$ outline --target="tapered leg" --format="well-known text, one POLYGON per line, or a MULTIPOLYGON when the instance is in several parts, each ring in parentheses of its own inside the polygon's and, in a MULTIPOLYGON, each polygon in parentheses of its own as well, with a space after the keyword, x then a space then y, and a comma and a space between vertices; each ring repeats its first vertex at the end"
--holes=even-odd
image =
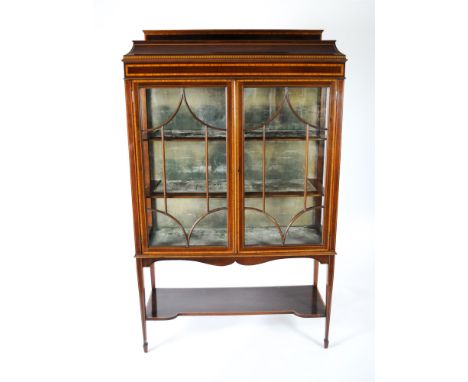
POLYGON ((151 309, 152 315, 153 317, 157 316, 157 308, 156 293, 155 274, 155 269, 154 267, 155 263, 152 263, 150 267, 151 283, 152 288, 150 296, 151 302, 151 309))
POLYGON ((314 282, 313 284, 316 288, 318 284, 318 277, 319 267, 319 263, 318 261, 314 259, 314 282))
POLYGON ((332 299, 333 283, 334 278, 334 274, 335 256, 329 256, 326 292, 326 316, 325 329, 324 348, 328 348, 329 342, 329 331, 330 319, 332 299))
POLYGON ((150 267, 151 283, 151 285, 153 290, 153 292, 156 286, 155 285, 155 274, 154 263, 152 263, 150 267))
POLYGON ((144 278, 143 267, 141 258, 136 260, 137 272, 138 286, 139 292, 140 306, 140 310, 142 327, 144 344, 143 343, 144 353, 148 352, 147 332, 146 327, 146 304, 145 299, 144 278))

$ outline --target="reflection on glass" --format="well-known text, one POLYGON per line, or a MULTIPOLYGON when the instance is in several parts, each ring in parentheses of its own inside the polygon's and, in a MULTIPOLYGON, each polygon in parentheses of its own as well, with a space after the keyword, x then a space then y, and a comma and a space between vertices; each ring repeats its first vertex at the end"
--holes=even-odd
POLYGON ((243 100, 244 114, 243 124, 244 134, 244 245, 280 245, 320 244, 322 240, 322 221, 324 172, 326 156, 327 124, 327 105, 328 89, 316 87, 278 87, 274 88, 261 87, 257 88, 245 88, 243 100))
POLYGON ((227 246, 227 230, 226 123, 226 89, 222 87, 188 88, 161 88, 148 88, 140 93, 143 148, 146 175, 145 179, 148 236, 149 246, 227 246))

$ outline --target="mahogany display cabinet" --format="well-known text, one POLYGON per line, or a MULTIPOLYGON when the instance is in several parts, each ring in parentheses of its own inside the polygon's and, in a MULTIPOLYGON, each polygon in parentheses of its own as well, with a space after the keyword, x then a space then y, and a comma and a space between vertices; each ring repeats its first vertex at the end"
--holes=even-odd
POLYGON ((124 65, 137 274, 145 353, 148 349, 146 321, 171 319, 181 315, 293 314, 302 317, 325 317, 324 347, 328 347, 328 339, 334 274, 343 90, 346 57, 337 50, 334 41, 323 40, 321 30, 226 30, 156 31, 144 31, 144 41, 134 41, 131 51, 123 57, 124 65), (279 258, 311 258, 311 285, 232 288, 156 288, 154 263, 161 260, 191 260, 219 266, 234 263, 253 265, 279 258), (318 289, 319 264, 327 265, 325 302, 318 289), (145 291, 144 268, 150 268, 151 289, 145 291))

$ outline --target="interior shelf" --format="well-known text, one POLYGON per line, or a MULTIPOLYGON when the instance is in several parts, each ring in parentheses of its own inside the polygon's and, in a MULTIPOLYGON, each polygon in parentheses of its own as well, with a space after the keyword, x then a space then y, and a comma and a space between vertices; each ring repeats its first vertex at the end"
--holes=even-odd
MULTIPOLYGON (((189 129, 164 129, 164 140, 205 140, 205 128, 193 130, 189 129)), ((211 129, 209 129, 208 136, 209 140, 226 140, 226 131, 211 129)), ((161 140, 161 133, 160 129, 152 132, 143 131, 141 132, 143 140, 161 140)))
MULTIPOLYGON (((166 195, 168 198, 183 197, 206 197, 206 185, 205 180, 192 180, 188 181, 178 180, 168 180, 166 183, 166 195)), ((297 179, 286 181, 285 180, 267 180, 266 187, 266 196, 274 197, 275 196, 304 196, 304 179, 297 179)), ((227 181, 209 180, 209 197, 226 197, 227 181)), ((246 180, 244 184, 245 197, 262 197, 262 181, 250 181, 246 180)), ((164 186, 161 180, 151 182, 151 187, 146 193, 147 197, 164 197, 164 186)), ((321 184, 315 179, 308 179, 307 186, 307 196, 322 196, 323 191, 321 184)))
MULTIPOLYGON (((279 140, 283 139, 288 140, 296 140, 294 139, 305 140, 306 138, 306 134, 305 129, 296 130, 290 129, 268 129, 267 127, 265 136, 266 140, 279 140)), ((263 140, 263 133, 262 129, 255 129, 257 130, 244 131, 244 139, 249 140, 263 140)), ((325 141, 326 137, 323 132, 314 131, 312 130, 309 134, 309 140, 318 140, 325 141)))
POLYGON ((239 315, 262 314, 294 314, 301 317, 325 317, 325 306, 322 298, 317 288, 312 285, 302 285, 298 286, 251 287, 233 288, 153 288, 147 303, 146 310, 146 320, 165 320, 174 318, 180 315, 239 315))
MULTIPOLYGON (((204 129, 200 129, 196 130, 164 130, 164 140, 192 140, 196 141, 205 140, 205 133, 204 129)), ((266 131, 266 140, 305 140, 306 138, 305 129, 297 130, 285 129, 283 130, 273 129, 266 131)), ((263 140, 263 134, 262 129, 251 130, 244 133, 244 138, 247 140, 263 140)), ((211 140, 226 140, 226 132, 224 131, 210 129, 208 139, 211 140)), ((161 134, 159 130, 154 131, 156 132, 150 132, 142 131, 142 140, 161 140, 161 134)), ((314 140, 325 141, 326 139, 323 133, 316 133, 314 132, 309 135, 309 140, 314 140)))
MULTIPOLYGON (((206 184, 205 180, 168 180, 166 183, 166 191, 167 197, 188 197, 192 196, 205 197, 206 193, 206 184)), ((226 197, 227 183, 225 180, 209 180, 209 193, 210 197, 226 197)), ((164 185, 161 180, 151 181, 151 190, 147 197, 164 197, 164 185)))

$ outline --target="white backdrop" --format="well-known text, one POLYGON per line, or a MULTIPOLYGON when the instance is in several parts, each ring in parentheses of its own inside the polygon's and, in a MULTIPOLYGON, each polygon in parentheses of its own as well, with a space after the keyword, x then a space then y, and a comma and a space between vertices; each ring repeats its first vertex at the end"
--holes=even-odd
MULTIPOLYGON (((373 381, 373 83, 374 27, 372 1, 207 1, 107 1, 79 4, 20 2, 2 12, 3 79, 2 104, 4 108, 1 147, 2 177, 7 180, 2 187, 2 249, 1 286, 2 300, 9 308, 0 326, 4 380, 129 380, 144 379, 211 381, 373 381), (142 39, 142 29, 208 29, 213 28, 261 28, 324 29, 324 38, 336 40, 338 48, 348 56, 346 72, 337 257, 329 350, 322 349, 324 319, 302 319, 291 316, 233 317, 183 317, 175 320, 148 324, 150 353, 143 354, 135 272, 123 78, 122 55, 130 50, 132 39, 142 39), (18 19, 14 27, 6 24, 18 19)), ((156 264, 158 286, 222 286, 296 284, 312 282, 312 260, 282 260, 252 267, 236 265, 217 267, 187 262, 168 262, 156 264)))

